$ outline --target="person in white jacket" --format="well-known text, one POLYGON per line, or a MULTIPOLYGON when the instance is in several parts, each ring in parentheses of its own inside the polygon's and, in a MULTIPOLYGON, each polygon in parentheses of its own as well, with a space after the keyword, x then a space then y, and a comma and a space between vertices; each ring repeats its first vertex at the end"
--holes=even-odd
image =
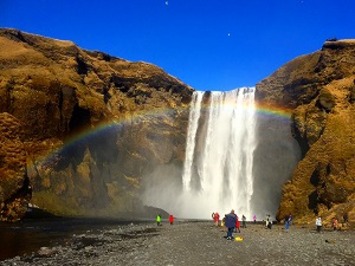
POLYGON ((316 219, 316 224, 317 232, 320 233, 322 228, 322 219, 319 215, 316 219))

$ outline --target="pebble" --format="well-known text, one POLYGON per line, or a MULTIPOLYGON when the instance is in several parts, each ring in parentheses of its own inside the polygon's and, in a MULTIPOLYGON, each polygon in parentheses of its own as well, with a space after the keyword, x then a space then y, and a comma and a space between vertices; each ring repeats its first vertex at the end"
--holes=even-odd
POLYGON ((146 226, 130 224, 126 226, 109 228, 98 231, 88 231, 84 234, 74 235, 67 243, 52 247, 41 247, 35 254, 24 256, 18 256, 8 260, 0 261, 0 266, 57 265, 93 265, 97 266, 124 265, 145 265, 149 266, 186 265, 335 265, 354 265, 353 258, 355 254, 355 231, 330 232, 316 233, 314 229, 292 227, 288 233, 283 232, 282 226, 274 226, 271 230, 265 229, 259 224, 251 224, 239 234, 234 234, 243 237, 243 241, 227 241, 224 237, 226 233, 224 228, 218 228, 211 226, 211 222, 188 222, 184 221, 171 226, 167 224, 159 227, 154 224, 147 224, 146 226))

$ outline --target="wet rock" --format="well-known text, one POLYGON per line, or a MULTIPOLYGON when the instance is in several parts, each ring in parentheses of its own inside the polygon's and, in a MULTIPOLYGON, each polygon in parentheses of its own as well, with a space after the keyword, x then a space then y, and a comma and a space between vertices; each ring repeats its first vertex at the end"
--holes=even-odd
POLYGON ((38 250, 38 255, 43 256, 50 256, 54 254, 56 250, 57 249, 52 248, 54 249, 47 247, 41 247, 39 251, 38 250))

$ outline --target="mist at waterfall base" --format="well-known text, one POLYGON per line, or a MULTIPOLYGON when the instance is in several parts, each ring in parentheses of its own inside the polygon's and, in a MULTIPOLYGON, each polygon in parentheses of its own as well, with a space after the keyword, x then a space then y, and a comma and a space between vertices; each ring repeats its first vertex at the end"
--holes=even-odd
POLYGON ((257 111, 254 100, 255 88, 242 88, 227 92, 195 92, 191 103, 187 136, 185 162, 182 170, 175 165, 167 165, 158 167, 150 175, 145 177, 144 191, 142 197, 143 201, 146 205, 158 207, 181 218, 204 219, 210 219, 213 212, 218 212, 223 215, 234 209, 238 216, 245 215, 250 221, 254 213, 260 221, 268 214, 275 217, 281 196, 282 185, 290 178, 293 170, 301 155, 298 145, 291 135, 290 119, 264 114, 257 111))

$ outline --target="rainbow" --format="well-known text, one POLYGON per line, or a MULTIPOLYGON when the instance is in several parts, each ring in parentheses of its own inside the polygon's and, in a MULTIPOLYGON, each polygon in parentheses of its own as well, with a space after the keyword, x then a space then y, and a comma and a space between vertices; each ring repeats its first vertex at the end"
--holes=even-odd
MULTIPOLYGON (((50 153, 42 157, 43 158, 42 162, 49 162, 55 155, 82 143, 86 143, 90 141, 90 139, 95 139, 110 132, 118 131, 125 126, 130 126, 128 125, 139 123, 146 119, 153 118, 157 119, 163 117, 170 116, 174 116, 174 113, 177 112, 185 111, 188 109, 188 105, 184 107, 172 108, 159 108, 149 111, 143 111, 137 112, 132 115, 126 116, 120 119, 116 119, 114 120, 101 122, 94 126, 83 130, 79 133, 68 138, 64 141, 63 145, 56 149, 51 151, 50 153)), ((278 107, 274 105, 258 104, 256 106, 256 112, 259 116, 263 117, 267 117, 288 123, 291 117, 292 111, 289 109, 278 107)), ((245 108, 249 108, 246 105, 245 108)))
MULTIPOLYGON (((263 116, 272 117, 276 119, 287 120, 291 119, 292 114, 292 110, 287 108, 276 106, 278 105, 265 104, 261 103, 257 103, 256 106, 256 112, 259 116, 263 116)), ((228 103, 227 101, 226 106, 230 105, 232 109, 232 106, 233 108, 235 103, 228 103)), ((205 109, 209 108, 209 104, 203 104, 203 108, 205 109)), ((251 107, 246 104, 244 104, 243 108, 249 108, 251 107)))
POLYGON ((257 105, 256 109, 258 114, 275 117, 276 118, 287 119, 287 120, 291 119, 292 111, 291 109, 283 108, 284 107, 279 107, 275 105, 263 104, 257 104, 257 105))
POLYGON ((41 156, 39 160, 43 165, 49 163, 57 157, 57 155, 70 149, 74 148, 78 145, 90 142, 90 140, 96 139, 101 136, 103 136, 108 133, 118 131, 124 127, 139 123, 150 118, 154 118, 157 119, 161 117, 174 115, 174 112, 179 111, 185 110, 189 107, 179 108, 158 108, 148 111, 138 111, 133 114, 125 116, 119 119, 113 119, 108 121, 104 121, 100 122, 93 126, 82 129, 77 134, 67 137, 64 141, 62 145, 55 145, 58 147, 41 156))
MULTIPOLYGON (((186 110, 189 106, 172 109, 174 108, 160 108, 149 111, 145 111, 137 112, 135 114, 128 117, 107 122, 102 122, 96 125, 95 127, 89 128, 70 138, 66 141, 66 145, 70 145, 75 143, 90 136, 95 136, 100 133, 104 131, 113 130, 129 124, 136 123, 145 118, 158 118, 164 116, 171 116, 176 111, 181 111, 186 110)), ((256 110, 257 114, 265 116, 273 117, 277 119, 290 119, 292 114, 292 110, 275 106, 276 105, 257 104, 256 110)))

